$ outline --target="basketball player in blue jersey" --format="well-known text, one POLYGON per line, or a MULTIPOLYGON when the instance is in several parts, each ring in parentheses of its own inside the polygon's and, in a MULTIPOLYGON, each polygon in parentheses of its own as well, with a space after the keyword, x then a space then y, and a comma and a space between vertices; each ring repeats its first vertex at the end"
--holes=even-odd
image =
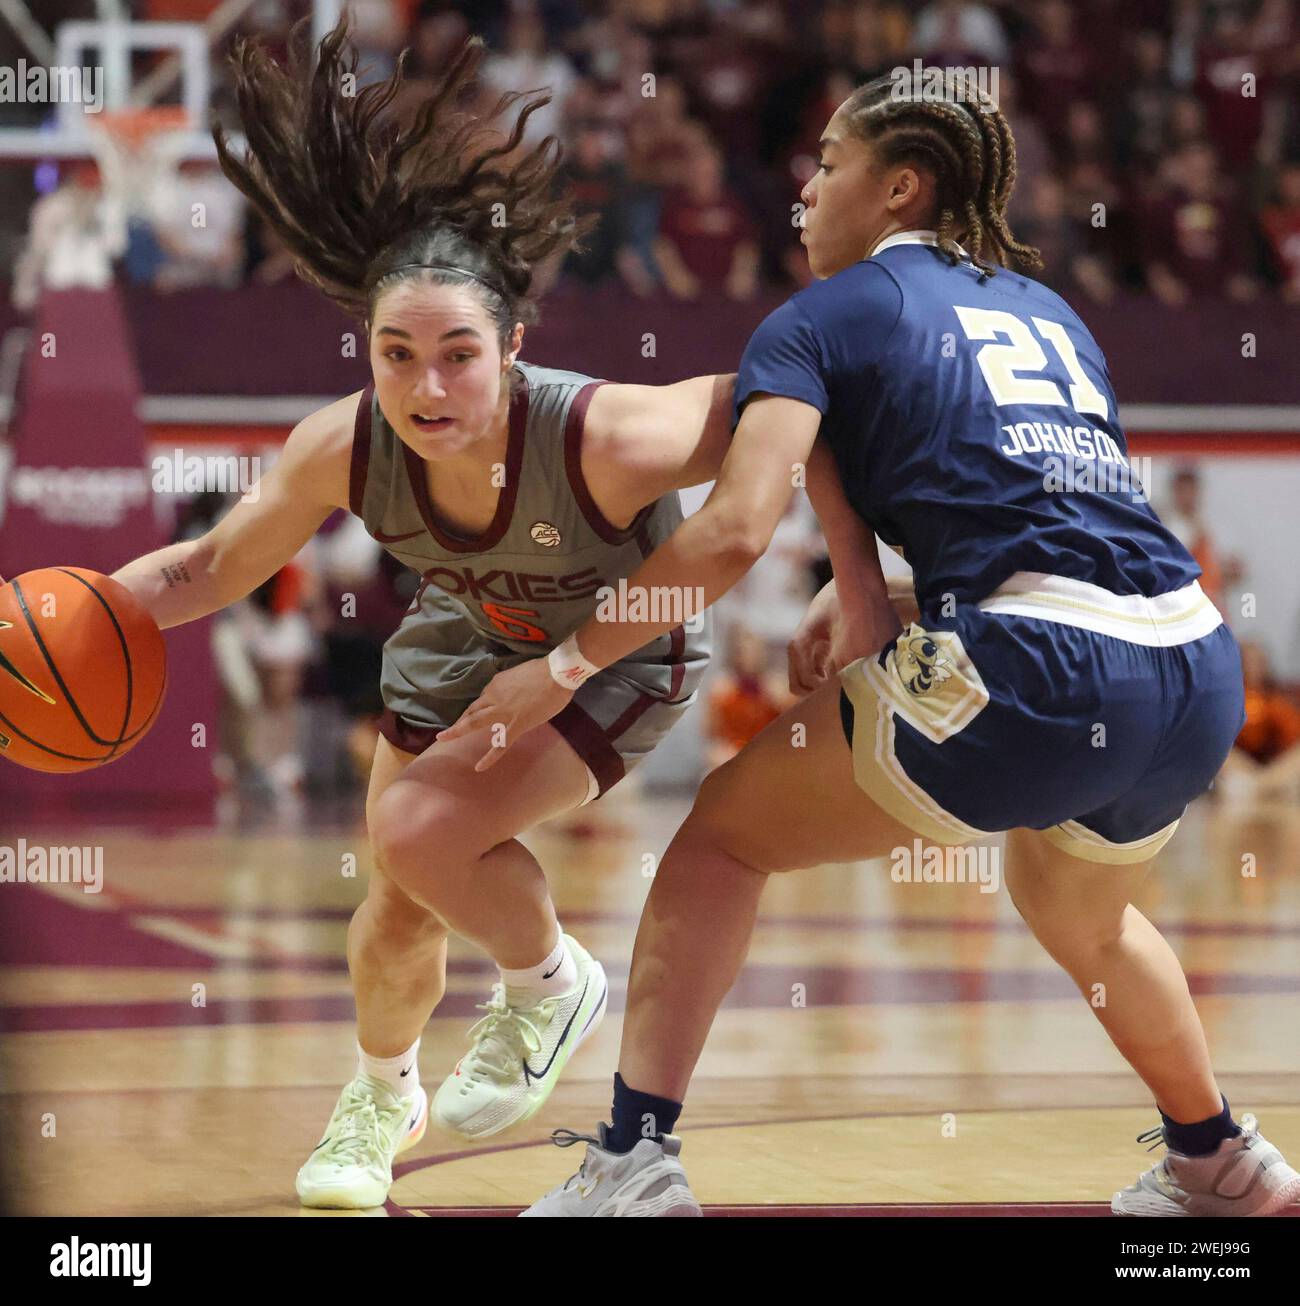
MULTIPOLYGON (((301 275, 367 322, 373 384, 309 416, 293 430, 275 467, 209 534, 138 559, 116 573, 165 628, 200 618, 243 597, 295 556, 335 508, 355 511, 374 538, 424 577, 412 610, 385 648, 382 686, 387 712, 366 803, 375 867, 349 931, 348 956, 357 1005, 359 1064, 296 1183, 306 1206, 375 1207, 387 1198, 394 1156, 419 1142, 431 1111, 444 1127, 477 1139, 527 1120, 547 1099, 574 1050, 598 1025, 607 1004, 604 970, 558 923, 542 869, 516 836, 609 790, 653 748, 690 705, 709 653, 705 626, 668 628, 585 684, 548 728, 532 732, 491 774, 474 771, 484 741, 434 742, 501 668, 545 657, 682 522, 676 489, 715 478, 730 438, 731 377, 703 377, 660 387, 611 384, 519 361, 534 261, 566 250, 584 230, 555 184, 554 138, 518 154, 528 116, 547 99, 529 99, 505 141, 457 109, 482 53, 469 44, 411 125, 388 115, 403 74, 349 96, 344 89, 355 68, 342 25, 322 42, 317 61, 282 71, 255 45, 237 51, 234 72, 250 154, 237 160, 217 133, 221 165, 297 256, 301 275), (500 981, 471 1034, 471 1046, 430 1102, 418 1079, 419 1035, 444 992, 447 938, 453 932, 481 946, 500 968, 500 981)), ((824 493, 840 492, 828 458, 824 493)))
MULTIPOLYGON (((712 497, 638 570, 629 586, 702 586, 711 603, 763 552, 791 494, 791 467, 807 459, 818 435, 833 453, 852 510, 821 512, 837 580, 817 598, 791 648, 791 681, 811 693, 708 779, 657 872, 636 942, 612 1121, 590 1137, 582 1169, 526 1215, 698 1215, 671 1132, 716 1009, 743 965, 766 876, 818 864, 882 857, 916 839, 947 846, 1006 830, 1008 891, 1039 941, 1088 996, 1104 988, 1105 1005, 1089 1004, 1114 1043, 1149 1087, 1161 1114, 1165 1157, 1112 1202, 1118 1214, 1266 1214, 1300 1198, 1300 1177, 1254 1129, 1236 1124, 1212 1072, 1204 1035, 1176 955, 1130 902, 1189 801, 1211 784, 1243 721, 1242 674, 1235 640, 1197 584, 1198 568, 1128 478, 1126 446, 1103 356, 1082 321, 1052 290, 1000 266, 1035 254, 1015 241, 1003 216, 1015 176, 1014 142, 1001 112, 962 85, 935 101, 904 94, 890 79, 857 89, 826 127, 821 168, 805 189, 804 241, 817 282, 771 314, 748 343, 736 384, 737 431, 712 497), (900 631, 887 602, 872 532, 902 549, 914 569, 919 620, 900 631)), ((503 672, 449 735, 498 722, 521 747, 529 726, 565 705, 569 691, 538 664, 503 672)), ((657 623, 587 621, 558 653, 574 685, 658 633, 657 623)), ((478 764, 498 765, 509 750, 489 750, 478 764)))

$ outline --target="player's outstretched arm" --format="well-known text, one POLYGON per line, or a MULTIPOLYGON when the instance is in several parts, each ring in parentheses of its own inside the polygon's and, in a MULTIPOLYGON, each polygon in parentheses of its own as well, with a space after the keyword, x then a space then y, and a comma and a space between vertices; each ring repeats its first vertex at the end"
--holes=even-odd
POLYGON ((643 507, 668 493, 716 479, 731 443, 734 373, 696 377, 664 386, 605 384, 593 396, 584 426, 581 456, 583 476, 598 506, 609 521, 621 525, 631 520, 643 507))
POLYGON ((127 587, 164 629, 206 616, 233 603, 261 585, 300 551, 332 510, 347 506, 350 456, 357 395, 353 395, 305 418, 291 433, 277 462, 215 527, 198 539, 173 544, 130 562, 112 577, 127 587))

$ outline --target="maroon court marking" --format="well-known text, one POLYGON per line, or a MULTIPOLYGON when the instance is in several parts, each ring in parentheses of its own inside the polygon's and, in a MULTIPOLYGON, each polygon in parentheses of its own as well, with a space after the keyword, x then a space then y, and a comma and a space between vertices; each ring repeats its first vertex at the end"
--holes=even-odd
MULTIPOLYGON (((1027 927, 1018 919, 979 920, 947 916, 912 917, 823 916, 759 914, 759 925, 840 932, 851 930, 893 930, 901 932, 1013 933, 1029 935, 1027 927)), ((171 905, 128 896, 114 890, 114 898, 132 910, 153 915, 165 915, 183 921, 303 921, 350 921, 356 907, 239 907, 171 905)), ((1214 922, 1157 920, 1162 934, 1202 937, 1300 937, 1300 922, 1214 922)), ((640 919, 639 913, 598 910, 566 910, 565 919, 579 924, 622 925, 636 926, 640 919)), ((36 886, 21 886, 36 891, 36 886)))
MULTIPOLYGON (((993 971, 921 969, 858 970, 836 967, 750 965, 722 1006, 727 1010, 788 1010, 792 984, 804 984, 807 1008, 868 1007, 962 1003, 1032 1002, 1078 999, 1078 991, 1065 974, 1047 971, 993 971)), ((210 989, 206 1007, 192 1007, 188 983, 179 987, 176 999, 138 1002, 29 1004, 0 1006, 0 1032, 20 1032, 322 1022, 350 1023, 356 1018, 352 993, 223 998, 218 993, 223 967, 218 958, 204 956, 160 964, 196 969, 207 977, 210 989)), ((1296 977, 1288 975, 1189 975, 1188 980, 1194 995, 1290 994, 1297 990, 1296 977)), ((439 1017, 471 1017, 483 995, 476 993, 450 993, 439 1003, 439 1017)), ((624 1010, 624 993, 611 991, 610 1011, 624 1010)))
MULTIPOLYGON (((350 994, 280 995, 252 998, 222 998, 221 975, 263 973, 347 974, 343 955, 291 955, 257 939, 249 943, 258 956, 232 961, 160 936, 137 925, 137 916, 185 920, 216 939, 232 937, 220 909, 169 909, 113 893, 102 910, 89 911, 36 885, 4 885, 7 928, 1 941, 4 965, 142 968, 195 971, 211 978, 208 1006, 191 1007, 188 985, 176 1000, 154 999, 144 1002, 17 1004, 0 1007, 0 1031, 12 1032, 353 1021, 354 1009, 350 994)), ((1064 973, 1053 969, 994 969, 899 966, 875 967, 866 948, 858 965, 749 965, 723 1005, 730 1009, 788 1009, 792 984, 802 984, 809 1007, 1052 1001, 1077 998, 1077 990, 1064 973)), ((1300 989, 1300 978, 1283 973, 1243 974, 1229 972, 1189 974, 1188 981, 1196 996, 1293 993, 1300 989)), ((438 1014, 451 1017, 473 1016, 478 994, 454 993, 445 997, 438 1014)), ((459 976, 483 976, 485 988, 495 970, 486 959, 453 961, 448 971, 459 976)), ((632 913, 572 913, 565 919, 636 922, 632 913)), ((768 926, 797 926, 811 920, 842 930, 843 923, 793 917, 767 919, 768 926)), ((322 919, 320 910, 287 913, 287 918, 322 919)), ((606 968, 616 980, 626 979, 627 963, 606 968)), ((286 919, 286 914, 252 913, 255 919, 286 919)), ((612 994, 612 1010, 622 1010, 622 991, 612 994)), ((878 921, 876 925, 908 928, 901 922, 878 921)), ((1016 921, 999 925, 1024 930, 1016 921)))

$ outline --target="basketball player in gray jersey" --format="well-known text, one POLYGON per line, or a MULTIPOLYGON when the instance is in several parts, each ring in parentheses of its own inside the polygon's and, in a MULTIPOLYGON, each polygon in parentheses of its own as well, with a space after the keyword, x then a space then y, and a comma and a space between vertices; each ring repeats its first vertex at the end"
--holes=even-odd
MULTIPOLYGON (((598 441, 606 412, 619 405, 618 387, 601 400, 602 383, 580 374, 516 362, 507 376, 506 449, 497 471, 501 487, 493 516, 483 531, 470 536, 439 525, 419 455, 399 437, 385 417, 373 386, 366 389, 358 406, 351 458, 350 505, 373 537, 424 578, 410 613, 386 648, 383 677, 385 739, 406 752, 421 752, 478 695, 498 670, 551 650, 592 615, 600 601, 682 522, 674 492, 647 502, 625 523, 610 522, 594 496, 583 469, 589 410, 595 405, 598 441)), ((655 745, 691 702, 708 658, 707 616, 683 611, 683 622, 582 688, 553 724, 588 769, 589 799, 606 790, 655 745)), ((698 440, 711 403, 726 388, 705 378, 693 386, 699 410, 690 440, 698 440)), ((460 1120, 469 1094, 446 1103, 446 1118, 460 1120)), ((667 432, 661 450, 676 438, 667 432)))
MULTIPOLYGON (((563 253, 590 227, 555 188, 554 138, 526 151, 520 146, 529 114, 548 101, 530 96, 505 139, 455 107, 474 76, 482 47, 468 43, 411 123, 390 110, 403 73, 350 95, 343 90, 356 65, 340 25, 311 58, 300 26, 287 72, 255 45, 239 45, 232 62, 249 153, 236 159, 215 131, 221 166, 298 258, 298 273, 366 323, 372 384, 302 420, 272 470, 209 534, 138 559, 116 573, 165 628, 199 618, 242 598, 292 558, 337 507, 357 512, 375 538, 423 576, 418 600, 387 647, 382 680, 388 715, 372 769, 366 816, 375 860, 365 899, 349 925, 348 954, 358 1015, 358 1066, 296 1182, 307 1206, 374 1207, 386 1200, 395 1156, 421 1140, 431 1111, 448 1128, 478 1139, 528 1119, 547 1099, 573 1051, 597 1027, 606 1006, 606 978, 598 962, 559 926, 543 872, 517 835, 604 792, 651 749, 690 704, 708 651, 705 631, 679 623, 589 680, 555 721, 514 742, 496 767, 475 766, 493 740, 487 728, 458 742, 439 738, 498 672, 544 659, 558 683, 571 676, 571 633, 596 611, 602 589, 633 573, 681 522, 676 490, 715 479, 730 442, 731 377, 701 377, 666 386, 621 385, 520 362, 534 261, 563 253), (481 946, 502 972, 464 1055, 429 1104, 416 1064, 421 1031, 444 993, 447 939, 452 932, 481 946)), ((824 494, 840 493, 828 458, 824 494)))

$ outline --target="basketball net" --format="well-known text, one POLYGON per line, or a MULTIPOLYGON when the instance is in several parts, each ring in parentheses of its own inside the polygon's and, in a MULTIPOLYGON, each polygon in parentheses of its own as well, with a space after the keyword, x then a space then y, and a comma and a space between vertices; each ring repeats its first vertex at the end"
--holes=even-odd
POLYGON ((157 223, 167 220, 177 184, 177 168, 187 149, 191 126, 187 111, 180 106, 106 111, 86 120, 93 125, 92 142, 102 181, 105 216, 110 225, 124 225, 133 218, 157 223))
POLYGON ((98 187, 76 184, 77 173, 33 207, 29 237, 15 267, 12 299, 21 311, 32 311, 43 287, 55 290, 82 287, 102 289, 113 281, 113 262, 127 249, 130 222, 139 219, 161 227, 174 212, 178 188, 177 168, 191 138, 189 113, 178 107, 114 110, 86 116, 90 146, 98 165, 98 187))

